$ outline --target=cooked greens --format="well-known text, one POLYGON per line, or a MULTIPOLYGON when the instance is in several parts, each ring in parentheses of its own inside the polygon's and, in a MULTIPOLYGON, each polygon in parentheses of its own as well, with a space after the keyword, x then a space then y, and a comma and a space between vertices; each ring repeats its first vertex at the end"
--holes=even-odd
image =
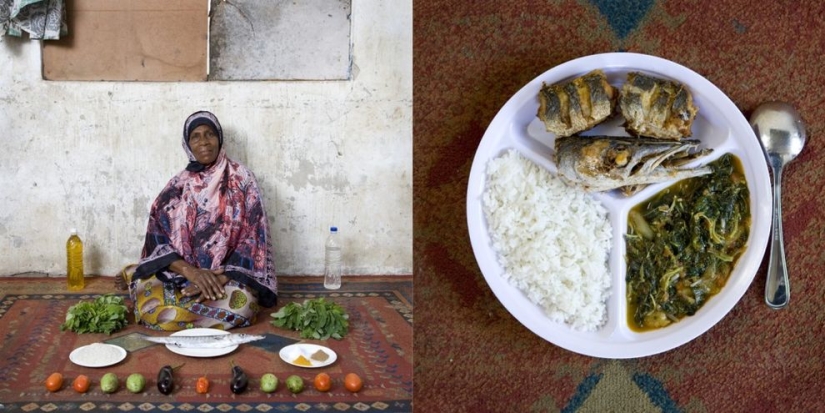
POLYGON ((745 251, 750 225, 749 191, 738 159, 729 154, 709 164, 713 170, 711 174, 684 180, 668 188, 631 210, 626 237, 627 285, 630 325, 639 330, 660 328, 693 314, 724 286, 738 258, 745 251))

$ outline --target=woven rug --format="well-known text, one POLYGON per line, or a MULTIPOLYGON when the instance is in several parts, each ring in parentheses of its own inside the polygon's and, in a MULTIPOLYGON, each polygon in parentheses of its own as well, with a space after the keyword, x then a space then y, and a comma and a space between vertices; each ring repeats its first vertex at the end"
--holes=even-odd
POLYGON ((139 339, 141 335, 160 335, 130 321, 126 329, 110 334, 79 334, 59 329, 70 306, 81 300, 90 300, 100 293, 116 293, 111 277, 92 278, 81 293, 67 293, 64 278, 16 278, 0 279, 0 333, 4 337, 0 355, 0 411, 117 411, 121 412, 154 411, 276 411, 407 412, 412 410, 412 277, 348 277, 339 291, 325 291, 319 278, 280 277, 279 308, 290 302, 320 297, 339 303, 350 316, 350 332, 343 340, 302 340, 298 333, 272 326, 270 314, 277 309, 265 310, 254 325, 236 332, 266 335, 264 340, 242 345, 230 354, 209 358, 186 357, 172 352, 161 345, 149 343, 139 339), (303 342, 325 345, 337 353, 338 358, 332 365, 317 369, 304 369, 287 364, 277 355, 282 346, 303 342), (70 362, 69 355, 73 349, 95 342, 119 344, 128 351, 126 358, 114 366, 99 368, 82 367, 70 362), (182 366, 175 370, 175 390, 169 395, 162 395, 155 385, 158 372, 163 365, 182 366), (249 388, 238 396, 230 391, 231 363, 240 366, 250 377, 249 388), (121 381, 121 388, 113 394, 103 394, 100 388, 100 379, 105 372, 115 373, 121 381), (132 373, 141 373, 148 381, 143 393, 133 394, 125 388, 125 379, 132 373), (265 373, 274 373, 280 380, 279 389, 269 394, 260 391, 260 377, 265 373), (348 392, 343 385, 344 376, 350 372, 358 374, 364 381, 364 388, 357 393, 348 392), (332 377, 332 390, 320 393, 312 385, 313 377, 322 370, 332 377), (48 392, 44 380, 53 372, 61 372, 67 381, 59 392, 48 392), (295 396, 285 388, 284 379, 293 374, 303 377, 306 389, 295 396), (82 373, 92 378, 92 388, 82 395, 71 388, 71 380, 82 373), (210 391, 205 396, 195 392, 196 379, 204 375, 210 380, 210 391))
POLYGON ((415 300, 426 304, 418 310, 415 334, 415 410, 470 412, 825 412, 821 381, 825 374, 825 298, 823 229, 825 225, 825 152, 822 144, 825 133, 825 71, 821 66, 825 40, 825 4, 816 0, 799 2, 606 0, 542 0, 494 1, 428 0, 414 2, 414 166, 415 300), (808 140, 805 150, 785 171, 783 197, 785 239, 791 282, 791 306, 775 312, 764 304, 767 256, 743 299, 715 327, 689 343, 659 355, 629 360, 608 360, 583 356, 557 347, 529 331, 507 312, 485 282, 471 249, 466 220, 467 185, 474 154, 488 125, 506 102, 528 82, 553 67, 582 56, 623 51, 650 54, 674 61, 699 73, 726 93, 747 118, 760 102, 779 99, 795 105, 808 125, 808 140))

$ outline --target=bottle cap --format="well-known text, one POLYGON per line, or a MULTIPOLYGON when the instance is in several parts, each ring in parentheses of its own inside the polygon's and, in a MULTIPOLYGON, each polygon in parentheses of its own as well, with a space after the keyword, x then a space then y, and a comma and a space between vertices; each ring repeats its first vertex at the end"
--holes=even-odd
POLYGON ((77 232, 76 228, 71 228, 70 230, 70 234, 73 235, 77 235, 77 232))
POLYGON ((330 226, 330 231, 333 232, 337 232, 337 228, 336 226, 332 226, 331 228, 330 226))

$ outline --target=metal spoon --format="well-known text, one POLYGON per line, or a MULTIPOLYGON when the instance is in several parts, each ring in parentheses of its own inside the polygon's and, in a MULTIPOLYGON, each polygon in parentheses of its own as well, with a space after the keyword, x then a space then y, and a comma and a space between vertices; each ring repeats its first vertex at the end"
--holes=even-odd
POLYGON ((802 150, 806 140, 806 130, 799 114, 791 105, 781 102, 768 102, 760 105, 752 114, 750 118, 750 123, 761 142, 768 162, 773 172, 773 219, 771 243, 765 295, 767 305, 775 309, 783 308, 788 304, 790 296, 789 279, 784 249, 784 240, 782 228, 781 195, 781 186, 783 167, 792 161, 802 150))

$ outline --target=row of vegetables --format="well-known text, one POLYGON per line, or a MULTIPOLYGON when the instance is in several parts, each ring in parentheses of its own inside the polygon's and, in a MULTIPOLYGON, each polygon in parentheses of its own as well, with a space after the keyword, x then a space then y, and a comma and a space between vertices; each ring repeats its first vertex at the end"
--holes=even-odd
MULTIPOLYGON (((156 382, 158 390, 165 395, 171 394, 175 388, 174 371, 184 365, 183 364, 173 367, 169 365, 163 366, 159 371, 156 382)), ((230 382, 230 390, 237 395, 243 393, 249 386, 249 377, 242 368, 232 363, 232 378, 230 382)), ((108 372, 102 376, 99 383, 102 393, 115 393, 120 387, 120 380, 115 373, 108 372)), ((133 393, 140 393, 144 391, 147 381, 141 373, 133 373, 126 378, 125 383, 127 390, 133 393)), ((259 380, 261 392, 270 393, 277 391, 279 382, 278 377, 271 373, 264 373, 259 380)), ((344 378, 344 387, 349 391, 354 393, 362 390, 363 380, 356 373, 348 373, 344 378)), ((56 392, 63 389, 65 380, 62 373, 55 372, 48 377, 45 383, 46 388, 51 392, 56 392)), ((331 390, 332 386, 331 376, 323 372, 317 374, 313 380, 313 384, 316 390, 323 392, 331 390)), ((86 393, 91 388, 92 382, 88 376, 81 374, 74 378, 71 385, 72 389, 79 393, 86 393)), ((285 381, 285 385, 290 392, 296 394, 304 391, 304 379, 297 375, 291 375, 285 381)), ((207 377, 203 376, 197 379, 195 387, 197 393, 202 394, 208 393, 210 388, 210 382, 207 377)))

